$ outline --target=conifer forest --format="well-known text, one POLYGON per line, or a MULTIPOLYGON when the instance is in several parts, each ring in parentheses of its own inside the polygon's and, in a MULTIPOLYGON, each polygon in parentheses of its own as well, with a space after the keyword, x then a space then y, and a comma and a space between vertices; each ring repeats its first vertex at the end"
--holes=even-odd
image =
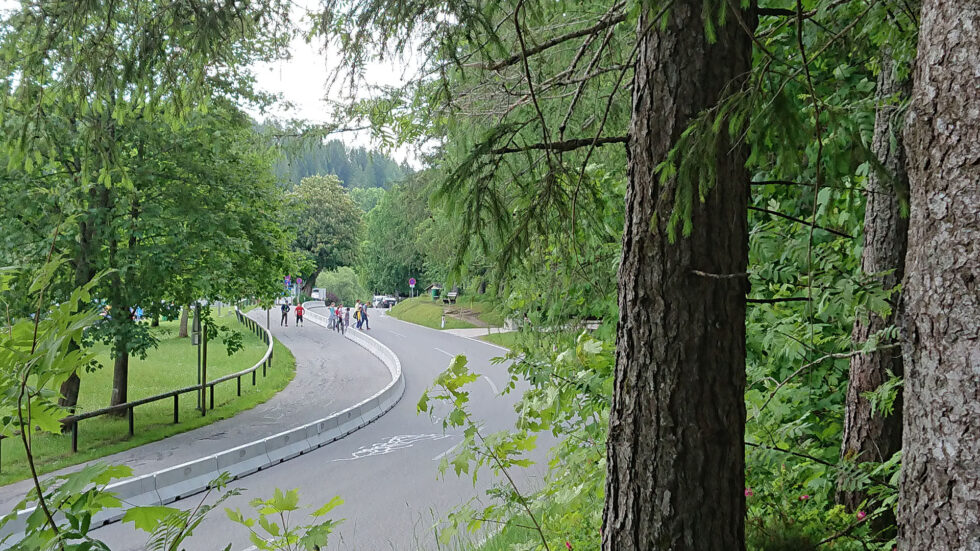
MULTIPOLYGON (((100 420, 80 421, 89 392, 131 436, 140 362, 162 351, 172 321, 186 337, 189 313, 213 336, 212 356, 245 350, 254 331, 275 358, 292 350, 297 383, 311 362, 274 328, 260 332, 283 303, 308 305, 309 321, 332 301, 379 306, 364 316, 382 329, 363 332, 398 352, 407 384, 402 400, 459 444, 412 474, 437 487, 440 477, 470 479, 469 497, 424 523, 433 540, 409 536, 394 549, 660 551, 980 551, 980 2, 939 0, 326 0, 299 3, 280 0, 26 0, 0 4, 0 408, 0 472, 20 467, 18 499, 0 500, 0 549, 123 550, 101 537, 100 513, 121 506, 106 485, 131 475, 130 466, 91 463, 66 474, 64 447, 100 420), (474 387, 486 384, 471 358, 437 349, 438 375, 419 379, 383 324, 413 306, 431 309, 434 330, 489 325, 509 334, 494 368, 507 380, 498 396, 504 427, 481 418, 474 387), (322 121, 267 116, 284 98, 259 86, 254 66, 288 58, 297 42, 315 47, 327 72, 322 121), (221 306, 255 309, 253 322, 220 322, 221 306), (376 83, 379 65, 397 67, 399 83, 376 83), (403 301, 387 313, 376 297, 403 301)), ((285 522, 309 488, 280 487, 272 497, 248 494, 249 478, 223 474, 212 482, 200 506, 136 503, 120 519, 145 532, 147 549, 209 549, 194 541, 219 516, 245 533, 255 550, 373 549, 336 536, 357 520, 336 497, 299 524, 285 522), (253 500, 246 513, 229 506, 242 493, 253 500)), ((334 462, 323 461, 314 476, 329 485, 334 462)))

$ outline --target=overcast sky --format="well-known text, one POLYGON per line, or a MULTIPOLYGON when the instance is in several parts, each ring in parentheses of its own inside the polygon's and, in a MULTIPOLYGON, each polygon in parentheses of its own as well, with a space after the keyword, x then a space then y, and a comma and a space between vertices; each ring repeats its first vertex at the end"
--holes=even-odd
MULTIPOLYGON (((280 119, 302 119, 318 123, 333 122, 330 118, 330 107, 324 99, 343 100, 337 89, 327 90, 327 81, 331 71, 343 62, 335 54, 322 49, 322 43, 309 44, 301 37, 295 37, 290 45, 291 59, 268 63, 258 63, 253 66, 258 85, 264 91, 281 94, 284 99, 292 104, 292 108, 287 110, 283 108, 275 109, 269 114, 280 119)), ((368 69, 365 76, 370 85, 402 85, 406 76, 404 64, 373 64, 368 69)), ((351 145, 372 147, 368 132, 344 133, 332 136, 351 145)), ((305 0, 297 0, 293 5, 293 19, 305 27, 308 23, 302 17, 306 6, 315 8, 318 3, 305 0)), ((415 168, 420 167, 416 157, 408 148, 400 148, 390 154, 399 161, 408 160, 415 168)))

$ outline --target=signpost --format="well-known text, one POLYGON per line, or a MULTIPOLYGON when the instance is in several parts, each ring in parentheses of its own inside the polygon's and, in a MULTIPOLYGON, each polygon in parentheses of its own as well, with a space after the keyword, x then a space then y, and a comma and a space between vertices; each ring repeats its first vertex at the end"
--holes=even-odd
POLYGON ((416 285, 417 281, 413 276, 409 280, 409 285, 412 291, 410 294, 412 295, 410 296, 414 296, 414 289, 416 285))

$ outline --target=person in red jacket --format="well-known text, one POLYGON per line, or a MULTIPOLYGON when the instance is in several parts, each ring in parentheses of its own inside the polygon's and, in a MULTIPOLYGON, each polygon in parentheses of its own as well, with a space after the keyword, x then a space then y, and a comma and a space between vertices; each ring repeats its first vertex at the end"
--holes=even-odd
POLYGON ((296 317, 296 326, 301 327, 303 323, 303 317, 305 310, 302 304, 297 304, 295 309, 296 317))

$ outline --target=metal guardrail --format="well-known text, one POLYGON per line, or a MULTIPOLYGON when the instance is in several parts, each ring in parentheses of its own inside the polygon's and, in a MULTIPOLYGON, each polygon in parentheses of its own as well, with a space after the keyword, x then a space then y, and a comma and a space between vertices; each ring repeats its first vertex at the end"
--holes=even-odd
MULTIPOLYGON (((210 388, 210 410, 215 409, 215 387, 219 384, 235 379, 237 383, 237 396, 241 396, 241 378, 251 374, 253 387, 257 384, 257 372, 261 368, 263 377, 267 376, 268 367, 272 366, 274 342, 270 333, 257 322, 245 316, 236 305, 235 309, 237 320, 254 333, 267 344, 267 349, 260 361, 250 368, 209 381, 126 403, 78 414, 70 415, 60 420, 63 425, 71 425, 71 449, 74 454, 78 449, 79 422, 85 420, 126 411, 129 435, 133 436, 135 432, 135 407, 170 399, 173 399, 173 424, 179 424, 179 398, 181 394, 204 392, 205 399, 210 388)), ((206 415, 207 408, 207 400, 205 400, 200 414, 206 415)), ((0 465, 2 465, 2 448, 0 448, 0 465)))

